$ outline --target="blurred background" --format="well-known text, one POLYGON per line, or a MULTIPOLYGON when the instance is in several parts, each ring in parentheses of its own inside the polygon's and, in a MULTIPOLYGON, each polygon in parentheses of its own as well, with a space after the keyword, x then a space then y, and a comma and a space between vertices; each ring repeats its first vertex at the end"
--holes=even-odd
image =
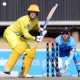
MULTIPOLYGON (((4 72, 3 71, 4 67, 9 57, 11 51, 9 45, 4 41, 3 37, 3 33, 6 28, 16 20, 20 17, 27 14, 27 10, 30 4, 38 4, 40 8, 39 20, 42 28, 44 24, 48 14, 52 7, 57 3, 58 3, 58 7, 55 12, 51 19, 48 23, 48 24, 47 28, 46 28, 48 32, 43 41, 43 42, 38 43, 34 41, 34 42, 29 41, 29 42, 31 45, 31 46, 36 44, 38 47, 38 49, 45 49, 46 47, 46 41, 50 42, 50 43, 54 41, 54 38, 58 36, 58 35, 62 33, 61 32, 63 28, 63 27, 67 26, 71 31, 71 35, 76 39, 77 45, 77 49, 80 49, 80 0, 0 0, 0 71, 4 72), (4 54, 7 53, 7 55, 4 54), (10 50, 7 50, 8 49, 10 50)), ((46 64, 45 61, 46 61, 46 52, 44 51, 41 52, 41 50, 36 52, 38 53, 37 54, 35 60, 34 60, 32 65, 33 65, 30 71, 31 71, 30 74, 32 75, 34 74, 45 75, 45 70, 44 72, 46 64), (39 70, 42 72, 37 72, 39 70), (45 64, 44 66, 44 62, 45 64), (44 54, 41 54, 42 53, 44 54)), ((17 73, 13 73, 13 75, 19 74, 18 73, 18 71, 20 71, 21 64, 20 64, 22 59, 22 57, 17 64, 14 69, 17 73)), ((73 69, 71 73, 75 72, 74 73, 76 74, 72 74, 70 75, 75 75, 77 74, 76 69, 71 63, 72 67, 71 68, 73 69), (74 70, 76 71, 73 71, 74 70)), ((33 35, 38 35, 39 33, 33 30, 30 33, 33 35)))
MULTIPOLYGON (((47 40, 50 39, 50 41, 52 40, 61 33, 62 28, 66 26, 70 28, 71 30, 72 35, 74 36, 78 44, 79 44, 80 38, 80 8, 79 10, 80 6, 80 0, 0 0, 0 43, 1 41, 0 46, 0 48, 4 48, 7 46, 8 47, 7 43, 5 43, 2 37, 4 30, 12 23, 20 17, 27 14, 27 10, 29 5, 35 3, 39 5, 40 9, 39 20, 41 24, 42 27, 46 19, 49 12, 53 6, 57 3, 59 4, 57 5, 59 5, 51 19, 51 21, 49 21, 47 28, 48 32, 46 36, 47 40), (5 44, 6 46, 4 46, 5 44)), ((30 32, 32 33, 30 34, 35 35, 35 34, 38 35, 38 32, 35 32, 34 30, 30 32)), ((44 41, 46 40, 45 38, 44 41)))

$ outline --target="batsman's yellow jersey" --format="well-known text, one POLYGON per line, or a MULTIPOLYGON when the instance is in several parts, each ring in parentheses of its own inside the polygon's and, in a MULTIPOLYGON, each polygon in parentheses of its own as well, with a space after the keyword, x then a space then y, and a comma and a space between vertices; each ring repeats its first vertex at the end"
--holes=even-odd
POLYGON ((13 23, 9 27, 7 27, 7 29, 5 30, 5 32, 4 32, 4 37, 10 45, 10 46, 14 47, 16 43, 17 44, 19 42, 19 38, 18 38, 19 36, 22 36, 23 35, 26 39, 29 39, 29 40, 35 40, 35 37, 33 36, 28 32, 34 28, 40 28, 40 25, 37 18, 35 20, 31 21, 29 16, 27 15, 21 17, 21 18, 19 18, 18 20, 13 23), (38 26, 36 26, 37 24, 38 26), (18 37, 17 36, 18 36, 18 37), (14 42, 14 43, 13 43, 14 42))

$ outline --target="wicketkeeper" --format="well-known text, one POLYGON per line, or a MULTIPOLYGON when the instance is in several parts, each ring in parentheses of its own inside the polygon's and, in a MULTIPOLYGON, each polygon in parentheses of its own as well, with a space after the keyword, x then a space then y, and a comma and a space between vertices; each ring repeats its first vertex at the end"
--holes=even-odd
MULTIPOLYGON (((60 77, 62 73, 63 75, 66 71, 67 73, 68 67, 71 61, 74 57, 74 54, 76 54, 76 42, 74 38, 70 35, 70 31, 68 27, 65 27, 64 29, 63 27, 62 34, 57 37, 56 36, 55 42, 58 43, 59 48, 58 51, 59 51, 58 56, 58 65, 59 75, 60 77), (63 65, 63 59, 65 59, 64 63, 63 65), (67 57, 67 59, 64 58, 67 57), (63 67, 64 64, 64 68, 63 67)), ((54 52, 56 56, 56 49, 54 46, 54 52)))

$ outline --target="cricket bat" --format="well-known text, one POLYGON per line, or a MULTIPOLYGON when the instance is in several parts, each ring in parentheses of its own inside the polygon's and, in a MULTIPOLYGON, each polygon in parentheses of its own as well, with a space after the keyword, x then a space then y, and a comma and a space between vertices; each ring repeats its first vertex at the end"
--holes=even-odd
POLYGON ((53 6, 48 15, 44 25, 43 28, 44 29, 46 29, 46 27, 48 23, 48 21, 49 21, 56 10, 58 6, 57 2, 55 5, 56 6, 53 6))
MULTIPOLYGON (((45 22, 43 26, 43 30, 45 30, 47 26, 49 21, 56 10, 58 6, 57 2, 55 5, 56 6, 53 6, 49 13, 45 22)), ((42 35, 42 34, 43 33, 39 34, 42 35)), ((44 36, 45 36, 45 35, 44 34, 44 36)))

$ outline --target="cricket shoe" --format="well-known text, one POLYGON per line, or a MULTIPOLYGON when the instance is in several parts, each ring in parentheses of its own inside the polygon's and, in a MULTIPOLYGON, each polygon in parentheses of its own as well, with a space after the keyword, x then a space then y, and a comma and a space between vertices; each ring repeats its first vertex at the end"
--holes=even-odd
POLYGON ((10 74, 7 73, 7 74, 4 72, 2 72, 0 76, 3 77, 11 77, 10 74))
POLYGON ((24 77, 23 77, 21 72, 18 77, 22 78, 26 78, 25 77, 29 78, 33 78, 33 76, 28 74, 24 77))
POLYGON ((6 71, 4 71, 4 73, 10 75, 10 71, 8 70, 6 71))

